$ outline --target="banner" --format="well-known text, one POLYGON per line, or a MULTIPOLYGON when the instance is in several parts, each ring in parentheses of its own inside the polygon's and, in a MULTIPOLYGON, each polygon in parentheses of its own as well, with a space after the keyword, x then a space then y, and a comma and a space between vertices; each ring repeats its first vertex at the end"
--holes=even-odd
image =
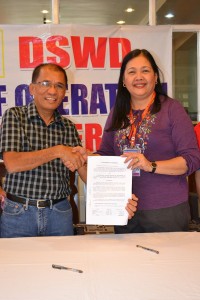
POLYGON ((89 150, 94 151, 98 148, 101 141, 104 125, 111 108, 114 104, 117 90, 117 85, 122 58, 131 50, 138 48, 144 48, 151 52, 164 75, 164 80, 167 85, 167 92, 171 96, 172 84, 172 31, 170 26, 97 26, 75 25, 43 25, 0 25, 0 120, 5 110, 13 106, 19 106, 28 104, 32 99, 29 93, 28 87, 31 81, 32 71, 38 64, 48 62, 56 63, 65 68, 68 78, 68 84, 65 98, 59 109, 62 115, 69 118, 75 123, 84 146, 89 150))

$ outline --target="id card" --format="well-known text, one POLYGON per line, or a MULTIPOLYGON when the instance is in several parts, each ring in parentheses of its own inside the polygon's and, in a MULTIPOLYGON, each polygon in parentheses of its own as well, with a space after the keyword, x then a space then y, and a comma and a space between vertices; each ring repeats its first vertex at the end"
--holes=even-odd
MULTIPOLYGON (((124 148, 123 153, 131 152, 140 153, 141 153, 141 149, 140 148, 136 146, 137 147, 131 148, 124 148)), ((136 168, 132 170, 132 176, 140 176, 140 168, 136 168)))

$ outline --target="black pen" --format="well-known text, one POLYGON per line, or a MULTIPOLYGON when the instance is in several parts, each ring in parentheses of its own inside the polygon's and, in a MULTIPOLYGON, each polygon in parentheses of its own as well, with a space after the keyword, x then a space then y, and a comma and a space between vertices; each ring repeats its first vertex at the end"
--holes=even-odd
POLYGON ((67 267, 59 265, 52 264, 52 268, 53 268, 61 270, 67 270, 80 273, 83 273, 83 271, 78 269, 67 267))
POLYGON ((136 245, 136 247, 142 248, 142 249, 153 252, 157 254, 159 254, 159 251, 154 249, 148 248, 140 245, 136 245))

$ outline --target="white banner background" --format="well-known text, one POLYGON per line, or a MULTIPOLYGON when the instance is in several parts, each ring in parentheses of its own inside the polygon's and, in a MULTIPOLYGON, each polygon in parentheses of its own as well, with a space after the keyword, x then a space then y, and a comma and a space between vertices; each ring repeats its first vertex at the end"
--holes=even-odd
POLYGON ((131 50, 137 48, 145 48, 151 52, 164 75, 164 80, 167 84, 167 91, 170 96, 172 92, 172 31, 170 26, 94 26, 72 25, 0 25, 0 119, 7 108, 14 106, 23 105, 27 104, 31 99, 28 90, 28 86, 31 81, 31 77, 34 67, 43 62, 54 62, 63 66, 66 70, 69 82, 65 98, 59 111, 65 116, 70 118, 76 125, 84 146, 93 151, 98 147, 101 140, 103 128, 111 107, 114 103, 120 67, 120 63, 124 55, 131 50))

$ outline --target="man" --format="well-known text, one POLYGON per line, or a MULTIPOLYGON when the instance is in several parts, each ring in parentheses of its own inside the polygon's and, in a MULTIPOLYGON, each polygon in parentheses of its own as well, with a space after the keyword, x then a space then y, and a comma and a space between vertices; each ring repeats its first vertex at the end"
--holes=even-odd
POLYGON ((4 189, 6 196, 3 206, 3 210, 1 218, 1 237, 55 236, 58 235, 73 235, 72 210, 68 200, 70 195, 69 174, 69 169, 65 167, 64 163, 70 162, 74 169, 77 169, 82 179, 86 180, 85 163, 85 157, 79 152, 72 152, 73 147, 82 145, 77 130, 71 121, 61 116, 57 109, 65 96, 67 81, 67 77, 64 69, 57 65, 48 63, 37 66, 34 70, 32 76, 32 82, 29 87, 30 93, 33 97, 33 102, 26 106, 9 108, 5 113, 2 120, 0 135, 0 148, 7 171, 7 173, 4 184, 4 189))

